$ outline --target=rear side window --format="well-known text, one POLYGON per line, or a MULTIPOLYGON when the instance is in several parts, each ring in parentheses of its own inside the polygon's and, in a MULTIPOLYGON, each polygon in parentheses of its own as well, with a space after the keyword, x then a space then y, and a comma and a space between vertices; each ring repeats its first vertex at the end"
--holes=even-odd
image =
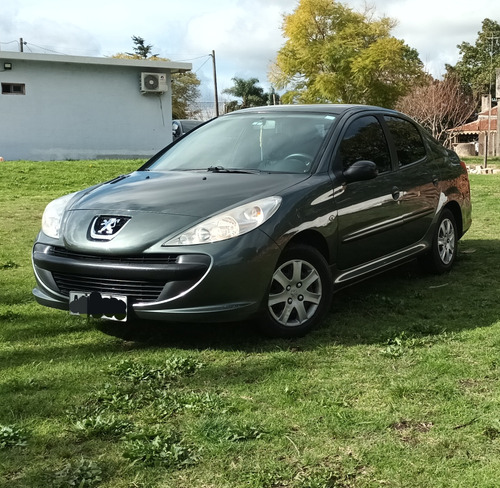
POLYGON ((373 116, 365 116, 357 119, 350 124, 342 139, 337 157, 340 161, 342 169, 345 170, 358 161, 366 160, 375 162, 380 173, 386 172, 391 170, 391 158, 387 142, 382 128, 378 120, 373 116))
POLYGON ((402 118, 390 116, 385 116, 385 120, 391 133, 396 148, 399 168, 416 162, 422 159, 426 156, 426 152, 424 144, 419 131, 414 124, 402 118))

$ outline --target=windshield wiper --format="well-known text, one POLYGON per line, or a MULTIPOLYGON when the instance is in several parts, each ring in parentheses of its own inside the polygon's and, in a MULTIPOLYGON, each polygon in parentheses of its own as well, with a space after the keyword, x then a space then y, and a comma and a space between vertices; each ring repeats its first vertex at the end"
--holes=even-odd
POLYGON ((257 174, 261 172, 261 171, 257 169, 246 169, 226 168, 219 165, 217 166, 211 166, 207 168, 208 173, 209 172, 220 173, 236 173, 257 174))

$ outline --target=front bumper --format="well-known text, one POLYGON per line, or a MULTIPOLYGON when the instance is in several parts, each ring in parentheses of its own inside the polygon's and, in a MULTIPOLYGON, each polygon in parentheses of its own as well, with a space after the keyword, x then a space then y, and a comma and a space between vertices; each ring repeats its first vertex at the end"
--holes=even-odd
POLYGON ((42 305, 63 310, 69 310, 69 295, 70 291, 87 292, 97 291, 103 294, 128 296, 129 316, 138 318, 174 322, 216 322, 239 320, 249 317, 258 311, 266 294, 272 274, 281 251, 260 229, 256 231, 227 241, 200 246, 172 247, 160 253, 145 253, 139 256, 92 255, 69 251, 62 247, 51 245, 38 241, 33 247, 33 264, 37 285, 33 292, 35 299, 42 305))

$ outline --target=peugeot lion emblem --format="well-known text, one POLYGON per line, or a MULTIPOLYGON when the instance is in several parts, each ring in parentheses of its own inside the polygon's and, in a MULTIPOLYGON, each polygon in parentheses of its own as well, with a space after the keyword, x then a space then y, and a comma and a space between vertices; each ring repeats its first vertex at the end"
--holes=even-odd
POLYGON ((93 221, 90 227, 90 234, 93 239, 102 240, 111 240, 122 230, 125 225, 130 219, 130 217, 116 216, 97 216, 93 221))

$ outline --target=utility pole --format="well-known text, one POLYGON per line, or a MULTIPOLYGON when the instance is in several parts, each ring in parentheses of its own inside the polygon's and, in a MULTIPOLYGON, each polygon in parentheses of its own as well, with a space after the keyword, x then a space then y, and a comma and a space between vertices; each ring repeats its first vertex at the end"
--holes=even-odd
POLYGON ((20 46, 20 51, 21 53, 24 52, 24 46, 23 48, 24 44, 22 36, 19 40, 20 46))
POLYGON ((215 52, 213 49, 212 52, 210 56, 212 57, 213 67, 214 86, 215 102, 215 112, 217 118, 219 115, 219 108, 218 95, 217 82, 216 65, 215 52))
POLYGON ((500 156, 500 110, 498 110, 499 106, 498 102, 500 98, 500 68, 496 68, 496 95, 495 93, 497 100, 497 137, 496 135, 497 141, 497 156, 500 156))
MULTIPOLYGON (((500 37, 492 36, 486 39, 491 40, 490 59, 489 82, 488 105, 488 126, 487 133, 485 139, 484 167, 487 168, 488 159, 489 145, 491 134, 491 127, 492 105, 492 82, 493 60, 493 55, 494 41, 497 41, 500 37)), ((498 137, 498 127, 497 129, 497 139, 498 137)))

